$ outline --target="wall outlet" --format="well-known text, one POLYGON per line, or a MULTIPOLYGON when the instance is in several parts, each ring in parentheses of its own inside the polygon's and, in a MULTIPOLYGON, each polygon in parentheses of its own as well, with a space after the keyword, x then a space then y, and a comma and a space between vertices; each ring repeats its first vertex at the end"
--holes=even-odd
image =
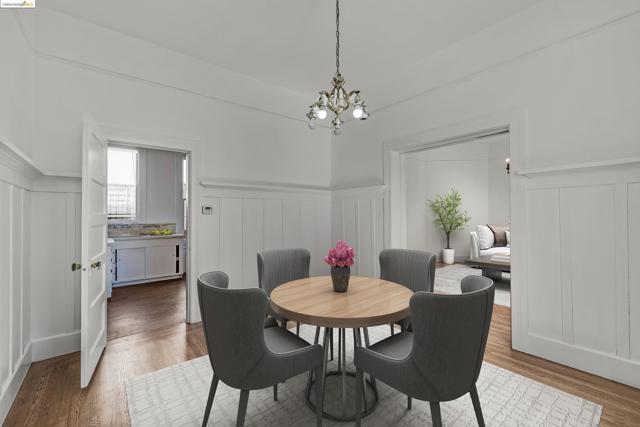
POLYGON ((209 205, 203 205, 202 208, 202 214, 209 215, 213 214, 213 206, 209 205))

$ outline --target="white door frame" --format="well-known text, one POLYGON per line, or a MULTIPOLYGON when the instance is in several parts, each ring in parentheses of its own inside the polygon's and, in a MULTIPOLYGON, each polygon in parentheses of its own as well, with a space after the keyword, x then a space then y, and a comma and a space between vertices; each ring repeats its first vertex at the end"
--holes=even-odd
POLYGON ((200 187, 198 182, 201 146, 201 142, 197 140, 149 133, 139 131, 122 129, 99 124, 100 132, 105 138, 109 144, 128 145, 142 148, 159 149, 187 154, 188 174, 188 196, 189 204, 187 238, 187 254, 188 264, 185 269, 187 276, 186 309, 186 323, 198 322, 200 317, 197 293, 197 257, 194 256, 198 226, 198 210, 193 208, 200 202, 200 187))
MULTIPOLYGON (((511 176, 510 183, 511 227, 515 236, 524 236, 526 228, 523 191, 525 178, 514 172, 527 167, 524 163, 526 144, 526 111, 520 108, 471 119, 446 126, 431 128, 422 132, 383 142, 383 162, 385 191, 384 218, 384 247, 406 248, 406 194, 404 183, 403 155, 410 152, 446 145, 505 130, 509 130, 511 176)), ((511 262, 512 279, 511 283, 512 347, 523 351, 526 345, 527 326, 528 322, 526 306, 526 244, 518 244, 512 249, 511 262)))

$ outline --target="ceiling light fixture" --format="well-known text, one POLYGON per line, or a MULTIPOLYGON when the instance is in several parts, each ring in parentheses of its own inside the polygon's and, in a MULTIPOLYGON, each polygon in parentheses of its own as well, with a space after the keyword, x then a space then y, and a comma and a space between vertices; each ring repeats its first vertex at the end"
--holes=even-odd
POLYGON ((331 123, 334 134, 339 135, 341 131, 341 126, 344 122, 341 118, 341 114, 353 106, 352 114, 355 119, 364 120, 369 117, 364 101, 361 97, 358 90, 354 90, 348 93, 344 88, 345 81, 340 72, 340 30, 339 21, 340 15, 339 0, 336 0, 336 73, 332 80, 332 88, 330 92, 324 91, 319 92, 319 96, 315 102, 311 105, 309 113, 306 115, 309 120, 309 129, 315 129, 316 125, 315 121, 325 119, 328 113, 327 109, 333 112, 335 116, 331 123))

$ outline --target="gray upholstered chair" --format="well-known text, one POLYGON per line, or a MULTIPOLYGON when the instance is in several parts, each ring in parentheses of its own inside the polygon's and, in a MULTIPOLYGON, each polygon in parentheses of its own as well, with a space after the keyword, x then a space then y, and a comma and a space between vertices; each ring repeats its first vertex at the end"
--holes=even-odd
MULTIPOLYGON (((256 390, 274 386, 287 379, 308 371, 315 371, 316 378, 322 378, 323 350, 320 345, 311 345, 306 341, 282 328, 265 328, 264 321, 269 302, 265 291, 261 289, 227 289, 229 280, 224 272, 217 271, 204 274, 198 278, 198 293, 205 337, 213 372, 213 376, 202 425, 207 424, 219 380, 241 391, 236 426, 243 427, 250 390, 256 390)), ((322 381, 316 381, 316 394, 321 397, 317 406, 317 425, 322 426, 322 408, 323 396, 322 381)))
MULTIPOLYGON (((415 292, 424 291, 433 293, 434 287, 436 255, 432 253, 424 251, 401 249, 386 249, 381 251, 379 255, 380 269, 380 278, 386 280, 403 285, 415 292)), ((401 321, 401 326, 405 329, 409 327, 409 320, 401 321)), ((391 325, 391 333, 394 333, 393 325, 391 325)))
MULTIPOLYGON (((310 252, 304 248, 295 248, 291 249, 282 249, 261 251, 257 253, 257 260, 259 285, 267 294, 270 297, 272 291, 278 286, 284 283, 295 280, 309 277, 310 261, 310 252)), ((286 319, 282 318, 270 310, 269 315, 286 325, 286 319)), ((299 323, 296 328, 299 335, 299 323)))
POLYGON ((404 331, 379 342, 369 348, 357 347, 354 360, 357 372, 356 403, 356 427, 361 425, 363 371, 383 382, 408 396, 408 407, 411 408, 411 398, 430 402, 431 414, 434 427, 442 427, 440 403, 453 400, 470 393, 479 426, 485 427, 476 385, 481 368, 493 310, 494 284, 490 279, 480 276, 469 276, 462 279, 462 295, 447 295, 419 292, 413 295, 410 301, 413 332, 404 331))

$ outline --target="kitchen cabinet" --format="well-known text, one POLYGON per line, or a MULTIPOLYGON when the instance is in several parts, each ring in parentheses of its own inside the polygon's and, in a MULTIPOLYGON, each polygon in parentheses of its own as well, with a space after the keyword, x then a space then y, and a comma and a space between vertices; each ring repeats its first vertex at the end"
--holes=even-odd
POLYGON ((138 248, 116 249, 116 282, 139 280, 147 278, 146 275, 145 261, 146 257, 145 248, 138 248))
POLYGON ((180 235, 164 236, 114 237, 111 245, 114 255, 115 264, 109 267, 113 272, 112 283, 114 287, 150 282, 181 277, 184 272, 184 254, 185 250, 184 237, 180 235))
POLYGON ((175 245, 169 246, 159 246, 146 248, 146 262, 147 278, 152 278, 166 276, 176 274, 179 272, 179 268, 178 251, 175 245))

